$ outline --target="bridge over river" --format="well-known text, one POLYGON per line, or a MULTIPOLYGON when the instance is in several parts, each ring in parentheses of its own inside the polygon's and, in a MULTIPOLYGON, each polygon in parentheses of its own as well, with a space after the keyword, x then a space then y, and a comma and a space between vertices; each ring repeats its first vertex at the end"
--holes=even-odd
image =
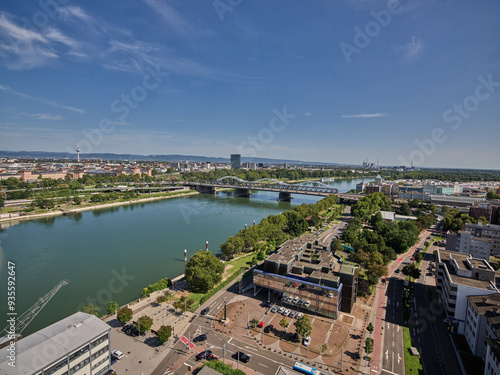
POLYGON ((232 176, 228 176, 212 181, 201 182, 179 181, 171 182, 177 185, 191 186, 201 193, 215 194, 217 188, 228 188, 235 189, 235 195, 242 197, 250 197, 253 191, 269 191, 279 193, 279 201, 290 201, 292 198, 292 193, 299 194, 319 196, 328 196, 334 194, 344 199, 359 199, 359 197, 347 194, 339 194, 338 189, 332 187, 323 183, 314 181, 314 185, 306 184, 289 184, 278 180, 267 178, 254 181, 248 181, 232 176))

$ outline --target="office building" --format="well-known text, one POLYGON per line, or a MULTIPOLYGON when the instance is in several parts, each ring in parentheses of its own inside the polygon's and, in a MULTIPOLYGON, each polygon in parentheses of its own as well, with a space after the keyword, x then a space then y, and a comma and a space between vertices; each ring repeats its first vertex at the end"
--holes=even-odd
POLYGON ((285 242, 277 251, 266 259, 263 264, 254 270, 253 279, 255 294, 262 288, 267 291, 269 300, 272 292, 281 293, 282 304, 292 309, 300 309, 306 312, 315 313, 336 319, 340 311, 351 312, 356 298, 358 274, 358 268, 351 265, 345 265, 333 255, 327 246, 321 244, 311 236, 305 236, 285 242))
POLYGON ((446 240, 446 250, 452 251, 456 251, 465 254, 470 254, 474 258, 483 259, 489 261, 490 257, 492 241, 489 239, 477 237, 473 236, 471 232, 466 231, 462 231, 457 234, 448 234, 446 240))
POLYGON ((231 164, 231 168, 234 169, 239 169, 241 165, 241 155, 239 154, 231 154, 230 156, 231 164))
POLYGON ((9 364, 8 354, 9 346, 0 350, 0 374, 39 375, 91 375, 103 375, 111 366, 110 343, 110 327, 94 315, 78 312, 16 342, 16 364, 15 371, 9 364))
POLYGON ((491 246, 491 255, 498 257, 500 256, 500 225, 495 225, 491 224, 485 225, 481 223, 475 224, 467 223, 465 226, 465 231, 470 232, 472 236, 483 239, 490 240, 491 246))

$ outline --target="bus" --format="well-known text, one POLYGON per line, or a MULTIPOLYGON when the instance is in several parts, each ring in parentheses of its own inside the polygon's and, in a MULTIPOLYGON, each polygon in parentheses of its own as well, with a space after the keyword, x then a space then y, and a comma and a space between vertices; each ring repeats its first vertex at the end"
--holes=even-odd
POLYGON ((321 372, 310 366, 297 361, 296 361, 292 369, 303 373, 309 375, 319 375, 322 373, 321 372))

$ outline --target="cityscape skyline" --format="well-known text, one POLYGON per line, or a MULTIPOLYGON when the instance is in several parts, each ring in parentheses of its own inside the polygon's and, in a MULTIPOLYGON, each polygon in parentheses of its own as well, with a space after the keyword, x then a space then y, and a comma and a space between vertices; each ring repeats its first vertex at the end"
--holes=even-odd
POLYGON ((256 157, 358 165, 365 159, 385 165, 414 165, 418 167, 496 169, 500 152, 496 146, 500 135, 498 124, 500 83, 500 55, 495 36, 499 4, 494 2, 459 3, 347 0, 333 4, 324 1, 312 4, 277 2, 272 6, 260 0, 221 7, 219 2, 203 2, 194 7, 178 1, 143 0, 105 3, 52 1, 49 5, 8 2, 0 12, 0 101, 0 149, 13 151, 34 150, 75 153, 77 143, 83 158, 86 153, 142 154, 192 154, 226 158, 230 154, 241 154, 242 158, 256 157))

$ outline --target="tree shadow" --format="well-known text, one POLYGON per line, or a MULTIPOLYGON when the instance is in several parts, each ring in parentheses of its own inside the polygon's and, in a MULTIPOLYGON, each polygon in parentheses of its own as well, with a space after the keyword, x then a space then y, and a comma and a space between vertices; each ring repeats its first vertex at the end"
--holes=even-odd
POLYGON ((362 336, 358 334, 350 334, 350 337, 355 340, 358 340, 362 338, 362 336))
POLYGON ((119 320, 115 318, 107 322, 107 324, 113 328, 119 328, 124 326, 124 323, 120 322, 119 320))
POLYGON ((360 359, 361 357, 359 351, 355 352, 352 352, 347 350, 343 352, 345 354, 353 360, 356 361, 360 359))
POLYGON ((163 346, 163 343, 155 336, 151 337, 149 337, 144 340, 144 343, 149 346, 154 348, 163 346))

